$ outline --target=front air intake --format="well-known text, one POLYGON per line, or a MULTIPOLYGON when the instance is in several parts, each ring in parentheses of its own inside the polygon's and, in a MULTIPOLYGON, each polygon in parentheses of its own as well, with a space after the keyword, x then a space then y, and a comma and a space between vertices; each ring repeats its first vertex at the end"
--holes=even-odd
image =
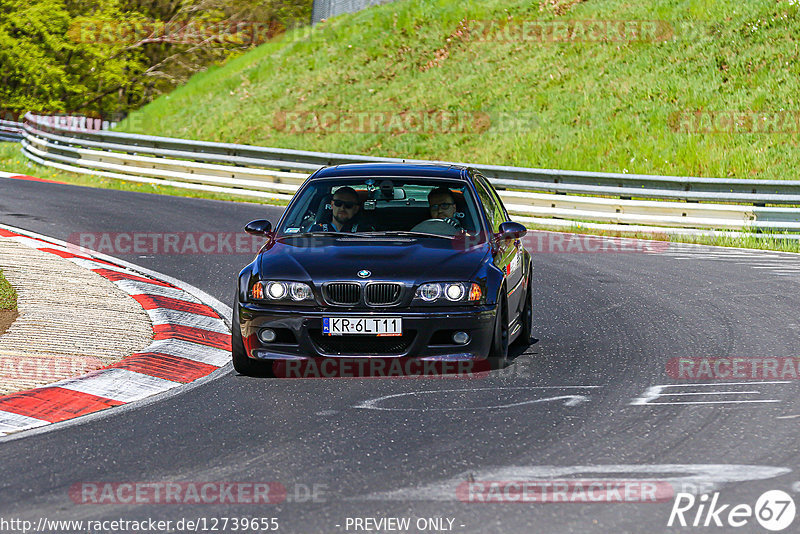
POLYGON ((392 283, 374 283, 366 286, 365 295, 365 300, 368 305, 390 305, 395 304, 400 300, 402 284, 392 283))
POLYGON ((360 284, 356 283, 340 282, 333 282, 324 286, 324 294, 328 303, 335 305, 354 305, 359 303, 360 299, 360 284))

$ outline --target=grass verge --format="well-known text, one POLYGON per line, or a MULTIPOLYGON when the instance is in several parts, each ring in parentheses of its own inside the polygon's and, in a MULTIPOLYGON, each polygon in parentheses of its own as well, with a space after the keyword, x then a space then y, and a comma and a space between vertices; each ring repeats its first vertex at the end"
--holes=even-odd
POLYGON ((0 335, 2 335, 18 316, 17 309, 17 295, 14 289, 3 275, 2 270, 0 270, 0 335))
POLYGON ((4 276, 1 269, 0 272, 0 311, 5 311, 16 310, 17 304, 17 297, 16 292, 4 276))

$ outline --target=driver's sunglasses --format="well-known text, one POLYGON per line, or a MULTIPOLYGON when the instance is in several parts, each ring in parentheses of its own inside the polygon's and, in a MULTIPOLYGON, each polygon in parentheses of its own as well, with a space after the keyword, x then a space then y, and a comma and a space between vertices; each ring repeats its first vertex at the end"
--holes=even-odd
POLYGON ((430 205, 430 209, 434 211, 436 211, 440 209, 450 209, 451 207, 455 207, 456 204, 453 202, 445 202, 447 203, 432 204, 430 205))
POLYGON ((353 209, 356 204, 355 202, 351 201, 346 201, 339 199, 333 199, 332 204, 337 207, 343 207, 348 210, 353 209))

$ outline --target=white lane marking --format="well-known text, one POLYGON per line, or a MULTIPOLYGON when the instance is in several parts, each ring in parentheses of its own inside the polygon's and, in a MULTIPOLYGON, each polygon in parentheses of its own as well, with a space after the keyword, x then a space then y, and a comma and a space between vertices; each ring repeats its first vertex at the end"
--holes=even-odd
MULTIPOLYGON (((790 381, 759 381, 757 382, 724 382, 709 384, 666 384, 651 386, 639 397, 635 398, 628 404, 633 405, 670 405, 693 404, 728 404, 751 403, 770 403, 781 402, 777 399, 763 399, 753 400, 749 399, 725 400, 716 401, 712 400, 706 401, 685 401, 663 402, 653 402, 660 398, 675 395, 681 395, 681 393, 663 393, 666 388, 684 388, 688 387, 699 388, 707 387, 711 388, 724 386, 739 385, 788 384, 790 381)), ((696 393, 701 395, 730 394, 749 394, 753 393, 758 394, 761 392, 733 391, 715 391, 698 392, 696 393)))
POLYGON ((749 261, 739 261, 733 262, 740 265, 744 265, 770 267, 798 267, 798 260, 791 260, 775 259, 767 262, 751 260, 749 261))
POLYGON ((681 260, 690 260, 694 259, 718 261, 726 261, 758 270, 765 270, 777 276, 787 276, 800 274, 800 255, 770 251, 746 251, 689 249, 681 248, 675 251, 665 253, 665 255, 681 260))
POLYGON ((661 396, 678 396, 711 395, 738 394, 759 394, 759 391, 713 391, 709 392, 700 392, 678 393, 662 393, 661 396))
POLYGON ((230 361, 231 356, 229 351, 183 340, 175 339, 164 339, 155 341, 140 352, 154 352, 176 356, 216 366, 221 367, 230 361))
POLYGON ((112 368, 99 370, 77 378, 69 379, 52 384, 46 387, 60 387, 126 403, 141 399, 173 388, 183 384, 135 372, 126 369, 112 368))
POLYGON ((159 325, 178 325, 201 329, 219 333, 228 334, 230 330, 221 319, 210 317, 189 312, 164 308, 145 309, 148 314, 154 326, 159 325))
POLYGON ((732 385, 750 385, 773 384, 786 384, 793 383, 790 381, 745 381, 743 382, 734 382, 704 383, 669 384, 665 386, 672 387, 712 387, 721 385, 725 386, 732 385))
POLYGON ((174 288, 156 285, 150 283, 132 280, 118 280, 112 282, 129 295, 154 295, 178 299, 196 303, 201 302, 196 298, 182 290, 174 288))
POLYGON ((782 401, 775 399, 770 399, 766 400, 742 400, 720 401, 692 401, 670 402, 649 402, 645 404, 649 406, 654 405, 699 405, 722 404, 734 404, 757 403, 777 403, 782 401))
POLYGON ((447 393, 454 393, 485 391, 516 390, 555 389, 588 389, 599 388, 600 386, 527 386, 521 387, 476 388, 431 390, 398 393, 367 400, 353 406, 353 408, 386 411, 464 411, 498 409, 538 403, 563 400, 566 406, 574 406, 589 401, 588 397, 583 395, 565 395, 527 400, 513 403, 487 406, 448 408, 388 408, 377 405, 383 401, 394 398, 409 396, 425 395, 447 393))
POLYGON ((725 484, 773 478, 791 473, 791 469, 782 467, 751 465, 721 464, 616 464, 612 465, 566 466, 511 466, 481 469, 475 472, 466 472, 451 478, 421 486, 408 487, 386 492, 378 492, 356 497, 349 500, 395 500, 458 501, 457 489, 466 481, 547 481, 584 478, 594 481, 644 480, 651 481, 656 480, 671 484, 675 492, 704 493, 714 490, 725 484))
POLYGON ((39 419, 10 412, 0 410, 0 435, 27 429, 34 428, 50 424, 49 421, 39 419))

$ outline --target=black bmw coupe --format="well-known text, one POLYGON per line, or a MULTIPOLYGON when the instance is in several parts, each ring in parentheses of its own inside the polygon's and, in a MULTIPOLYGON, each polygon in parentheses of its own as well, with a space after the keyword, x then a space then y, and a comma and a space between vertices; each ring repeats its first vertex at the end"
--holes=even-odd
POLYGON ((489 362, 495 367, 506 364, 509 342, 529 343, 532 335, 532 258, 521 242, 526 227, 511 221, 498 195, 485 177, 469 167, 423 164, 349 164, 319 169, 300 186, 275 228, 266 220, 251 221, 244 230, 267 239, 255 260, 240 271, 232 321, 232 358, 235 369, 245 375, 270 375, 273 366, 322 359, 379 359, 400 362, 489 362))

